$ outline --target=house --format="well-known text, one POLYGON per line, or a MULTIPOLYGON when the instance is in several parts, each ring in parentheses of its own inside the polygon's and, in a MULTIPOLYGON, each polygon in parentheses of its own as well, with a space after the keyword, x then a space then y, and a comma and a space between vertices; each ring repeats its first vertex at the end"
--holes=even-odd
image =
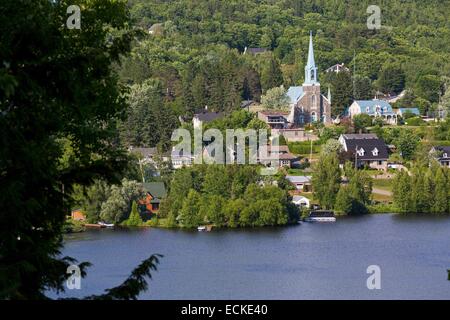
POLYGON ((258 114, 258 119, 265 122, 271 129, 284 129, 288 127, 288 122, 287 118, 289 114, 289 112, 277 111, 259 111, 258 114))
POLYGON ((261 148, 260 151, 258 162, 265 165, 269 165, 273 163, 271 162, 277 161, 277 167, 292 167, 293 162, 299 159, 289 152, 289 148, 285 145, 281 145, 276 148, 269 145, 267 148, 267 154, 261 154, 261 148))
POLYGON ((278 134, 284 136, 285 139, 290 142, 307 141, 315 141, 319 139, 316 135, 309 131, 305 131, 305 129, 303 128, 287 128, 283 129, 272 129, 272 134, 274 135, 278 134))
POLYGON ((382 139, 378 138, 375 134, 343 134, 338 138, 343 148, 344 152, 349 152, 356 163, 357 167, 362 167, 366 166, 372 168, 380 170, 387 170, 388 157, 388 148, 382 139))
POLYGON ((71 211, 71 219, 75 221, 84 221, 86 220, 86 216, 85 215, 82 211, 81 209, 76 209, 71 211))
POLYGON ((344 72, 348 72, 350 71, 349 68, 345 67, 344 64, 344 63, 340 64, 336 64, 330 67, 325 70, 326 73, 333 72, 338 73, 344 71, 344 72))
POLYGON ((176 151, 175 150, 175 146, 171 153, 171 158, 172 166, 174 169, 178 169, 183 167, 184 166, 191 166, 193 162, 194 158, 194 156, 190 154, 186 154, 182 151, 184 150, 176 151))
POLYGON ((397 115, 398 116, 403 117, 405 113, 410 113, 415 115, 416 116, 420 116, 420 112, 418 108, 400 108, 396 111, 397 115))
POLYGON ((164 183, 162 182, 151 182, 147 183, 144 183, 143 186, 145 193, 145 197, 138 202, 141 210, 141 213, 146 220, 150 219, 151 215, 155 214, 159 211, 161 200, 165 198, 167 194, 164 183))
POLYGON ((383 100, 373 99, 375 100, 355 100, 350 106, 348 110, 349 116, 353 119, 355 115, 363 114, 367 114, 372 117, 381 117, 386 123, 391 124, 397 124, 397 114, 393 112, 391 105, 387 102, 383 100))
POLYGON ((309 208, 310 206, 310 200, 304 196, 294 195, 292 199, 292 203, 293 203, 297 206, 301 208, 309 208))
POLYGON ((430 150, 430 154, 434 157, 435 157, 437 161, 442 165, 440 166, 449 167, 450 169, 450 146, 435 146, 430 150))
POLYGON ((244 50, 243 54, 249 54, 256 55, 264 53, 268 50, 264 48, 253 47, 247 48, 249 47, 245 47, 244 50))
POLYGON ((199 128, 204 124, 202 123, 207 123, 212 121, 223 117, 225 115, 221 112, 211 112, 207 110, 207 106, 202 110, 194 114, 193 119, 193 124, 194 128, 199 128))
POLYGON ((296 187, 296 189, 302 192, 311 192, 312 190, 312 177, 310 176, 291 176, 289 175, 285 177, 288 180, 296 187))
POLYGON ((135 154, 139 156, 141 162, 145 164, 150 163, 154 163, 154 157, 157 153, 157 148, 155 147, 148 148, 134 147, 129 147, 128 151, 135 154))

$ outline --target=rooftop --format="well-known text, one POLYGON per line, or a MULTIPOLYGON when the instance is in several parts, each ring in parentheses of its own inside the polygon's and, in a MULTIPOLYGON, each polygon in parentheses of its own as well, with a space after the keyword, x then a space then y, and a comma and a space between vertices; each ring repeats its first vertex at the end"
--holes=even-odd
POLYGON ((292 183, 310 183, 312 178, 312 176, 289 176, 289 175, 285 177, 292 183))
POLYGON ((149 182, 143 184, 144 190, 149 193, 154 197, 159 198, 164 198, 167 194, 165 186, 163 182, 149 182))
POLYGON ((221 112, 213 112, 204 111, 194 114, 194 117, 203 122, 209 122, 219 118, 223 117, 224 114, 221 112))
POLYGON ((301 86, 290 86, 286 94, 289 98, 291 104, 293 104, 297 102, 301 97, 303 94, 303 87, 301 86))

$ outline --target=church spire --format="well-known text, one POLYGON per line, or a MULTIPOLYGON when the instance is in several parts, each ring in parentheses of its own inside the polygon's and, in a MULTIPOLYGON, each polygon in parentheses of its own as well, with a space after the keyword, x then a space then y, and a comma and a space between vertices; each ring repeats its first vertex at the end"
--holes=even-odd
POLYGON ((308 53, 308 57, 307 64, 305 67, 305 79, 304 83, 307 84, 317 84, 318 82, 317 72, 317 68, 315 64, 314 55, 313 45, 312 36, 312 32, 310 31, 309 49, 308 53))

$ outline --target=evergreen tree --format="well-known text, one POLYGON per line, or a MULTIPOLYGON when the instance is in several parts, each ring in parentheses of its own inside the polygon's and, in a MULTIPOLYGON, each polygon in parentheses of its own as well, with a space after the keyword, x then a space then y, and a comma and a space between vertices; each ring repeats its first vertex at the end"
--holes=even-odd
POLYGON ((407 213, 411 212, 411 179, 409 175, 406 171, 401 171, 396 174, 394 179, 393 188, 393 197, 394 203, 399 210, 399 211, 403 213, 407 213))
POLYGON ((275 57, 269 56, 267 61, 263 64, 261 72, 261 85, 264 92, 272 88, 281 86, 283 83, 283 75, 279 64, 275 57))
POLYGON ((431 204, 431 212, 437 214, 450 213, 449 203, 450 199, 449 194, 447 178, 442 168, 437 168, 434 178, 434 191, 432 195, 432 201, 430 198, 431 204))
POLYGON ((347 187, 341 186, 338 193, 336 197, 336 202, 334 206, 334 210, 335 210, 337 214, 350 214, 352 211, 352 198, 347 187))
POLYGON ((137 204, 134 200, 132 204, 132 209, 128 219, 123 222, 122 225, 127 226, 133 227, 134 226, 141 226, 143 223, 143 221, 138 211, 137 204))
POLYGON ((196 227, 203 222, 204 222, 202 218, 199 213, 201 198, 199 193, 192 189, 191 189, 188 194, 186 198, 184 199, 183 204, 179 213, 179 219, 182 223, 184 227, 188 228, 192 228, 196 227))

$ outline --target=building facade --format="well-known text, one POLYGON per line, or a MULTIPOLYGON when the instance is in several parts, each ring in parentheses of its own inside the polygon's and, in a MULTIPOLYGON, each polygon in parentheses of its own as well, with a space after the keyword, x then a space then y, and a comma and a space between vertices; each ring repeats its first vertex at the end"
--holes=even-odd
POLYGON ((293 86, 289 88, 287 94, 290 101, 290 113, 287 119, 293 126, 302 126, 306 124, 317 122, 322 122, 328 124, 332 123, 331 112, 331 96, 328 91, 328 98, 321 94, 320 83, 318 77, 318 69, 315 63, 314 54, 312 35, 310 35, 309 47, 307 64, 305 67, 305 79, 302 86, 293 86))

